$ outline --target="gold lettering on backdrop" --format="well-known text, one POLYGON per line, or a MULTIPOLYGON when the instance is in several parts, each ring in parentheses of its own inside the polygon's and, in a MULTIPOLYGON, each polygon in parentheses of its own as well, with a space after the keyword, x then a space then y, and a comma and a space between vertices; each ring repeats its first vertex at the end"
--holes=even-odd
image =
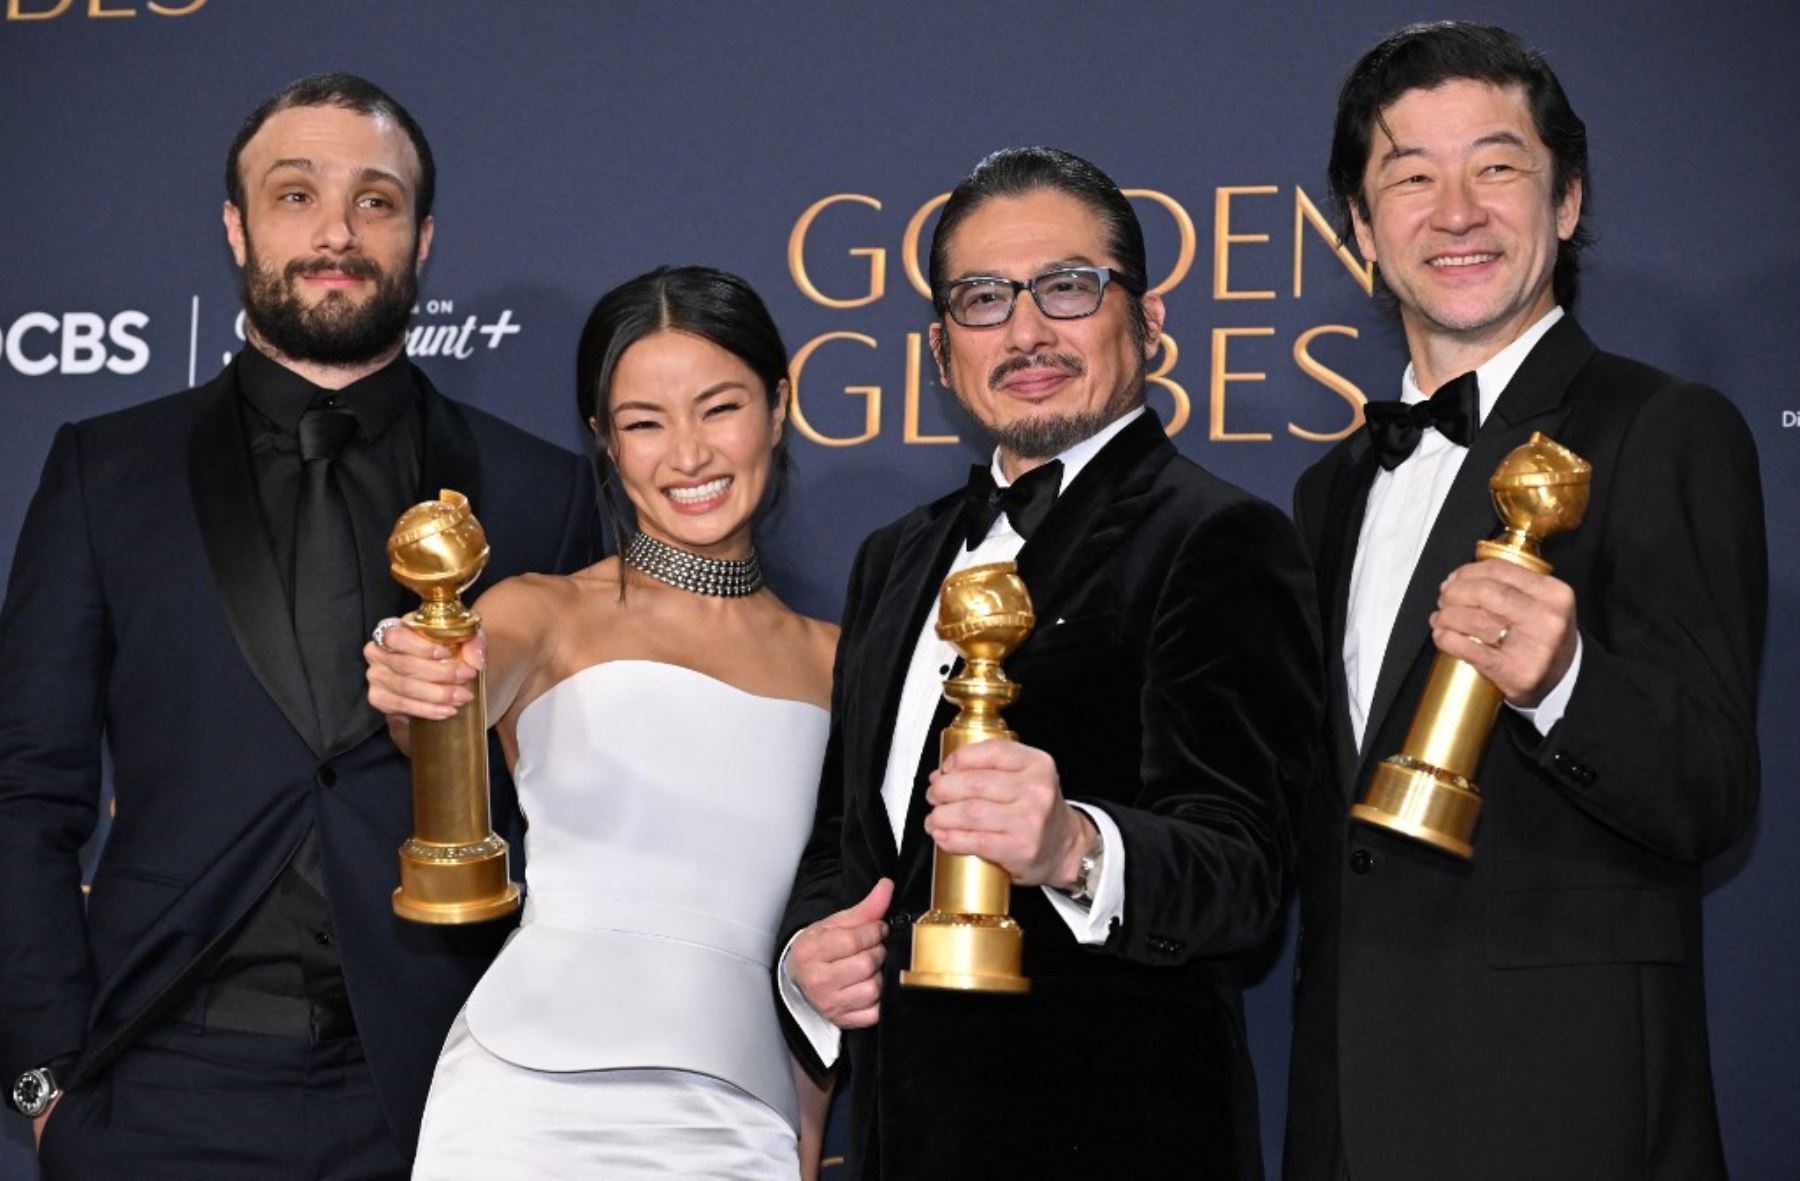
POLYGON ((1295 203, 1293 263, 1293 296, 1298 300, 1302 295, 1302 250, 1304 225, 1310 223, 1327 243, 1366 294, 1373 295, 1373 263, 1360 263, 1304 191, 1296 185, 1295 203))
POLYGON ((60 15, 70 7, 72 0, 57 0, 51 8, 33 11, 22 8, 23 0, 7 0, 7 20, 12 21, 32 21, 52 19, 60 15))
MULTIPOLYGON (((882 212, 884 203, 873 195, 845 192, 829 195, 808 206, 794 224, 788 240, 788 266, 797 288, 811 301, 834 310, 866 307, 885 298, 890 249, 873 245, 851 248, 849 255, 868 259, 868 288, 852 295, 826 295, 808 273, 806 254, 816 221, 835 205, 854 204, 882 212)), ((1243 247, 1272 244, 1272 233, 1235 230, 1231 218, 1245 216, 1239 198, 1285 197, 1285 185, 1246 185, 1215 188, 1212 295, 1218 301, 1276 300, 1276 290, 1233 289, 1230 274, 1233 248, 1243 247)), ((1284 424, 1287 435, 1306 441, 1328 443, 1343 439, 1360 427, 1365 397, 1356 384, 1312 354, 1322 336, 1360 337, 1358 329, 1348 324, 1321 324, 1304 330, 1291 342, 1291 361, 1308 382, 1322 386, 1349 408, 1348 422, 1340 428, 1322 430, 1290 420, 1284 424)), ((790 404, 796 430, 819 446, 852 447, 880 437, 883 385, 844 385, 842 393, 864 399, 862 430, 855 434, 825 435, 807 416, 800 389, 801 373, 815 352, 831 342, 848 341, 879 351, 876 336, 837 330, 812 339, 794 355, 790 404)), ((1227 425, 1230 385, 1269 380, 1268 372, 1232 369, 1229 354, 1233 338, 1286 336, 1286 330, 1270 326, 1212 328, 1208 397, 1208 440, 1212 442, 1273 442, 1270 431, 1234 431, 1227 425)), ((1366 295, 1373 295, 1373 265, 1361 262, 1351 247, 1339 241, 1322 208, 1299 186, 1293 186, 1293 297, 1303 297, 1305 241, 1316 233, 1366 295)), ((906 334, 901 416, 902 442, 907 445, 957 444, 957 433, 930 434, 922 424, 925 391, 933 376, 926 364, 929 345, 922 331, 906 334)), ((1173 291, 1189 278, 1199 250, 1194 220, 1180 200, 1155 188, 1122 189, 1129 201, 1154 204, 1172 220, 1177 237, 1174 261, 1165 277, 1148 289, 1158 295, 1173 291)), ((1144 375, 1147 396, 1157 396, 1148 387, 1160 387, 1171 400, 1165 430, 1172 438, 1188 426, 1193 415, 1192 396, 1178 377, 1180 347, 1174 338, 1165 334, 1159 354, 1147 364, 1144 375)), ((942 192, 921 203, 908 219, 899 244, 901 269, 913 291, 930 301, 924 232, 951 194, 942 192)), ((826 425, 836 426, 844 412, 835 407, 826 425)), ((88 0, 92 3, 124 3, 128 0, 88 0)), ((13 6, 33 0, 7 0, 13 6)))
POLYGON ((1318 433, 1307 430, 1290 422, 1287 427, 1289 433, 1299 438, 1315 442, 1335 442, 1351 434, 1362 424, 1365 396, 1360 389, 1346 378, 1325 366, 1310 355, 1309 346, 1320 335, 1330 333, 1357 339, 1359 335, 1357 328, 1347 325, 1326 324, 1309 329, 1297 338, 1292 349, 1293 359, 1302 372, 1332 391, 1350 405, 1352 412, 1349 424, 1334 433, 1318 433))
POLYGON ((924 333, 907 333, 906 374, 904 409, 904 442, 910 444, 953 444, 960 441, 957 435, 924 435, 920 433, 919 420, 923 369, 924 333))
POLYGON ((810 424, 802 410, 801 394, 802 372, 807 362, 819 347, 834 340, 850 340, 875 350, 879 343, 872 337, 854 332, 830 332, 814 338, 796 352, 791 362, 790 419, 802 436, 819 445, 830 447, 844 447, 863 443, 877 436, 880 428, 881 386, 846 386, 844 392, 850 395, 859 395, 865 398, 864 433, 850 437, 825 436, 810 424))
POLYGON ((1149 293, 1161 295, 1176 288, 1187 276, 1197 252, 1197 231, 1191 218, 1184 206, 1166 194, 1152 189, 1125 189, 1121 192, 1128 198, 1149 200, 1163 207, 1173 217, 1178 233, 1178 249, 1176 261, 1170 273, 1163 281, 1149 288, 1149 293))
POLYGON ((1266 243, 1271 240, 1269 234, 1236 234, 1230 231, 1231 201, 1234 196, 1272 195, 1278 192, 1277 186, 1227 186, 1216 189, 1215 198, 1214 255, 1213 296, 1215 300, 1254 300, 1273 299, 1277 296, 1273 290, 1233 291, 1228 287, 1229 246, 1238 243, 1247 244, 1266 243))
POLYGON ((1164 432, 1170 437, 1177 435, 1187 424, 1191 411, 1191 399, 1183 386, 1168 376, 1179 360, 1179 347, 1174 337, 1165 332, 1160 339, 1162 348, 1160 364, 1145 374, 1146 385, 1157 385, 1168 391, 1172 401, 1172 410, 1164 432))
POLYGON ((807 273, 804 257, 807 235, 813 223, 824 209, 841 202, 854 202, 868 206, 878 211, 882 209, 880 201, 872 197, 854 193, 840 193, 823 198, 807 208, 796 222, 788 240, 787 258, 791 274, 797 286, 808 298, 826 307, 845 309, 864 306, 878 301, 885 294, 886 250, 879 247, 859 247, 849 250, 851 257, 868 257, 870 279, 867 294, 849 298, 833 298, 820 291, 807 273))
POLYGON ((1227 367, 1227 351, 1229 338, 1248 336, 1273 336, 1275 331, 1273 327, 1259 328, 1215 328, 1213 332, 1210 393, 1210 422, 1209 439, 1213 441, 1272 441, 1272 435, 1265 433, 1230 433, 1225 429, 1226 387, 1229 382, 1265 381, 1267 375, 1263 372, 1230 372, 1227 367))
MULTIPOLYGON (((61 16, 72 7, 74 0, 44 0, 48 6, 34 9, 25 7, 30 0, 6 0, 5 20, 18 22, 51 20, 61 16)), ((91 19, 133 18, 139 14, 136 8, 129 0, 86 0, 85 16, 91 19)), ((191 15, 204 6, 207 0, 190 0, 184 5, 163 4, 151 0, 143 6, 150 12, 160 16, 177 17, 191 15)))
POLYGON ((922 205, 908 222, 903 237, 903 266, 913 289, 928 300, 933 298, 925 274, 921 269, 918 255, 924 224, 931 214, 943 206, 951 195, 947 192, 938 195, 922 205))

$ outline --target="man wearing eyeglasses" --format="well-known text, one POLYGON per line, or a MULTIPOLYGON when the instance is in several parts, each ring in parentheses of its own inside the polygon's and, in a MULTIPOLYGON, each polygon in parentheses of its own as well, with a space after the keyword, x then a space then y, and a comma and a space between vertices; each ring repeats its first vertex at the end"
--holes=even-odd
POLYGON ((1099 168, 1061 151, 1029 147, 992 154, 950 195, 933 237, 929 264, 937 316, 930 333, 941 381, 996 441, 991 461, 974 467, 968 487, 912 512, 865 541, 850 580, 834 687, 833 720, 813 834, 790 901, 777 980, 794 1052, 818 1071, 847 1056, 851 1070, 849 1177, 1261 1177, 1254 1082, 1246 1048, 1235 960, 1276 928, 1292 846, 1287 797, 1312 774, 1322 715, 1321 661, 1310 573, 1297 536, 1282 514, 1181 458, 1143 402, 1146 364, 1159 348, 1165 307, 1147 288, 1142 230, 1127 200, 1099 168), (1023 694, 1005 713, 1019 740, 965 746, 939 768, 936 738, 955 710, 939 696, 956 654, 935 632, 937 591, 950 572, 1014 559, 1034 601, 1038 627, 1005 664, 1023 694), (933 846, 998 863, 1015 883, 1010 911, 1023 927, 1028 996, 899 988, 915 918, 929 908, 933 846))

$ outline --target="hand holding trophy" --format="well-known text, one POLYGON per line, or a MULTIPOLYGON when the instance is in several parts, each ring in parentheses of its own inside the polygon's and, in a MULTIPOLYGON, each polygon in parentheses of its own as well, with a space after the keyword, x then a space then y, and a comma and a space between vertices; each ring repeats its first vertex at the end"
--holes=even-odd
MULTIPOLYGON (((979 857, 934 850, 931 908, 913 924, 912 967, 899 974, 902 986, 1019 993, 1029 991, 1029 981, 1022 973, 1023 931, 1009 915, 1011 881, 1006 870, 979 857)), ((962 675, 946 682, 943 695, 963 708, 941 735, 940 761, 962 746, 992 739, 1014 739, 998 711, 1018 698, 1019 686, 1007 678, 999 663, 1026 639, 1036 623, 1030 596, 1011 561, 970 567, 948 577, 941 590, 938 634, 957 648, 967 663, 962 675)))
MULTIPOLYGON (((1500 690, 1467 662, 1439 652, 1401 751, 1380 763, 1361 802, 1351 808, 1353 818, 1426 843, 1465 859, 1473 858, 1473 835, 1482 802, 1474 777, 1503 701, 1500 690)), ((1536 431, 1528 442, 1508 453, 1489 481, 1495 507, 1506 528, 1498 538, 1477 543, 1476 558, 1505 560, 1540 574, 1553 568, 1538 554, 1541 540, 1578 527, 1586 511, 1592 471, 1590 463, 1536 431)))
MULTIPOLYGON (((393 908, 400 917, 427 924, 467 924, 505 916, 520 907, 520 888, 510 880, 507 843, 492 831, 489 793, 485 681, 484 672, 472 684, 474 699, 443 720, 416 718, 411 721, 414 835, 399 847, 400 885, 393 894, 393 908)), ((386 546, 393 578, 423 598, 420 608, 404 617, 403 624, 457 654, 460 646, 478 633, 480 617, 462 603, 460 595, 485 568, 490 552, 485 535, 462 493, 443 489, 439 499, 417 504, 398 519, 386 546)))

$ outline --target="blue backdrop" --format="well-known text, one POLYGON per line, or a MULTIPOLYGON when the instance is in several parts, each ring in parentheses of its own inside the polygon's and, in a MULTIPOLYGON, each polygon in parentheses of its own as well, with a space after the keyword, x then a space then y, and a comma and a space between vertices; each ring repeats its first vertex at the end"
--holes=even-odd
MULTIPOLYGON (((1449 14, 1414 3, 1108 6, 1075 0, 887 5, 481 3, 459 0, 248 4, 232 0, 0 0, 0 575, 56 425, 178 389, 212 374, 239 344, 235 275, 219 224, 224 152, 240 118, 291 77, 332 68, 363 73, 395 92, 428 129, 440 166, 437 245, 423 285, 412 351, 443 389, 572 446, 581 438, 572 409, 573 340, 596 295, 657 263, 706 262, 743 273, 763 292, 788 338, 798 379, 796 493, 764 537, 783 595, 802 610, 835 618, 853 547, 867 531, 957 482, 980 446, 930 378, 918 247, 938 197, 992 147, 1049 142, 1093 158, 1136 194, 1170 309, 1170 340, 1151 397, 1188 455, 1284 506, 1297 473, 1354 422, 1357 395, 1394 396, 1402 359, 1398 336, 1324 232, 1324 164, 1336 85, 1357 53, 1400 22, 1449 14)), ((1794 491, 1800 487, 1800 241, 1791 204, 1800 187, 1800 9, 1785 5, 1700 6, 1674 0, 1582 4, 1472 1, 1455 14, 1504 23, 1546 51, 1591 130, 1595 231, 1580 316, 1601 346, 1716 384, 1739 403, 1761 448, 1773 562, 1772 611, 1762 702, 1764 796, 1758 835, 1718 863, 1706 913, 1714 1060, 1728 1152, 1738 1178, 1796 1177, 1795 1094, 1799 1094, 1800 854, 1796 849, 1795 618, 1800 599, 1794 491)), ((1289 969, 1284 955, 1248 998, 1271 1166, 1278 1158, 1284 1099, 1289 969)), ((31 1175, 22 1120, 0 1142, 0 1178, 31 1175)))

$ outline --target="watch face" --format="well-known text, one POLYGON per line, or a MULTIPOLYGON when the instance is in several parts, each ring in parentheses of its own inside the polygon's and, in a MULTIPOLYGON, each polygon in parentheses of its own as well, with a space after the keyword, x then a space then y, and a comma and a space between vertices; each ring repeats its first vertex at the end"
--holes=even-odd
POLYGON ((47 1106, 55 1091, 53 1082, 48 1072, 42 1069, 33 1069, 22 1074, 15 1083, 12 1090, 12 1098, 16 1107, 28 1117, 34 1117, 42 1113, 47 1106))

